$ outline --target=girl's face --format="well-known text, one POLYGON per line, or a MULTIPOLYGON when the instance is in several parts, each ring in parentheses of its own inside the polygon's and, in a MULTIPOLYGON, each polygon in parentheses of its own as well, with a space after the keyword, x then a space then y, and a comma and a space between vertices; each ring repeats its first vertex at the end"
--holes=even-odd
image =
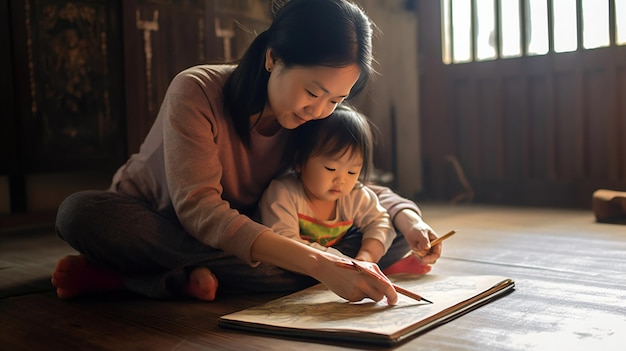
POLYGON ((300 179, 304 189, 310 201, 314 202, 319 201, 335 201, 340 197, 350 193, 357 183, 363 164, 362 154, 358 151, 354 152, 351 150, 342 155, 324 156, 312 156, 302 165, 296 168, 300 175, 300 179))
POLYGON ((359 77, 360 70, 356 64, 339 68, 322 66, 286 68, 280 60, 271 62, 271 58, 267 58, 266 67, 271 70, 268 86, 268 102, 264 114, 274 116, 277 122, 286 129, 293 129, 311 120, 324 118, 330 115, 338 104, 346 98, 359 77))

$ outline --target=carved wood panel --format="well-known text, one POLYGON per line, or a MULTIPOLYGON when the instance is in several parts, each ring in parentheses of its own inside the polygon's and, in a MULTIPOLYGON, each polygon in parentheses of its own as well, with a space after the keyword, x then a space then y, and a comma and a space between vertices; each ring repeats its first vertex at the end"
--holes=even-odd
POLYGON ((114 3, 106 1, 52 1, 27 0, 12 2, 14 18, 22 20, 14 22, 16 48, 13 59, 18 67, 16 71, 20 114, 21 146, 23 151, 24 171, 33 172, 42 172, 90 168, 111 168, 118 165, 124 154, 125 142, 123 135, 122 95, 120 70, 119 21, 114 3))

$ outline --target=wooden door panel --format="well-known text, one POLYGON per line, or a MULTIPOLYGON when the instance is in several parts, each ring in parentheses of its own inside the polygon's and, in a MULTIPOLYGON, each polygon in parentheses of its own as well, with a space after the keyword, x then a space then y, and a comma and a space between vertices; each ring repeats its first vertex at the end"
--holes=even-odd
POLYGON ((547 151, 551 148, 550 138, 548 136, 552 131, 549 107, 548 102, 549 98, 548 93, 548 80, 545 76, 539 75, 535 75, 528 78, 528 100, 526 104, 527 108, 527 122, 529 131, 526 142, 529 148, 528 161, 528 168, 525 175, 530 179, 548 179, 552 172, 552 167, 549 167, 551 159, 547 151))
MULTIPOLYGON (((616 105, 616 109, 612 115, 611 121, 613 126, 614 133, 610 134, 610 139, 616 147, 615 148, 611 147, 611 166, 610 181, 617 181, 626 178, 626 97, 626 70, 626 66, 622 66, 617 70, 616 79, 617 82, 615 86, 616 92, 614 95, 617 101, 616 105)), ((622 62, 626 62, 625 58, 622 62)))
MULTIPOLYGON (((501 172, 501 142, 500 138, 501 134, 501 122, 499 118, 500 115, 497 102, 499 98, 498 86, 497 82, 491 79, 477 79, 476 89, 472 103, 476 104, 476 117, 479 130, 478 138, 472 141, 480 146, 479 157, 480 161, 473 173, 487 179, 494 179, 500 176, 501 172)), ((463 116, 458 117, 463 118, 463 116)))
POLYGON ((578 97, 577 90, 576 78, 572 72, 562 72, 555 75, 555 109, 553 112, 556 125, 554 138, 556 142, 555 150, 547 150, 555 153, 556 165, 556 175, 558 179, 568 180, 579 179, 582 175, 579 161, 582 160, 582 138, 580 124, 580 98, 578 97))
POLYGON ((503 114, 502 141, 502 148, 501 152, 503 163, 503 172, 502 176, 514 179, 521 179, 527 175, 528 163, 527 122, 524 118, 525 112, 525 99, 521 99, 520 96, 525 96, 525 86, 523 77, 516 76, 504 79, 502 92, 503 96, 502 112, 503 114))
POLYGON ((583 128, 585 132, 585 155, 584 171, 585 175, 591 179, 601 179, 607 176, 609 171, 609 162, 611 151, 611 140, 609 136, 611 132, 611 119, 610 110, 611 102, 614 97, 605 93, 605 87, 611 80, 606 69, 597 69, 585 73, 585 84, 584 101, 587 103, 583 106, 584 120, 585 124, 583 128))

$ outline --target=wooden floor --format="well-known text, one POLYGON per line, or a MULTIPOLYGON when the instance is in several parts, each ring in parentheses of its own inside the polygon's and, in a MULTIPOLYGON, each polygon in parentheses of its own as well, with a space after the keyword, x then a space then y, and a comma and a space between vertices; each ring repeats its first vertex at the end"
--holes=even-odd
MULTIPOLYGON (((394 348, 401 350, 624 350, 626 343, 626 225, 595 223, 591 211, 518 208, 470 205, 452 206, 423 204, 425 219, 441 234, 457 228, 458 234, 444 243, 444 253, 432 271, 438 274, 495 274, 508 276, 517 282, 514 292, 414 338, 394 348)), ((213 303, 190 301, 155 301, 128 294, 92 297, 73 301, 62 301, 56 298, 48 279, 57 257, 74 252, 54 235, 51 227, 11 233, 0 233, 0 350, 316 350, 369 349, 364 345, 321 343, 251 334, 222 329, 216 324, 219 316, 267 301, 279 295, 237 296, 221 296, 213 303)))

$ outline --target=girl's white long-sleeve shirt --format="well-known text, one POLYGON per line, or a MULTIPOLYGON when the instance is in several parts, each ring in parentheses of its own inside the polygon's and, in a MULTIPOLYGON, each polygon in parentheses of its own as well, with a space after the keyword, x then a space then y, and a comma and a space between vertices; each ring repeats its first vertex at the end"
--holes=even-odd
POLYGON ((260 211, 263 224, 269 226, 274 232, 325 251, 339 241, 352 226, 356 227, 363 235, 363 239, 371 238, 379 241, 383 245, 385 254, 391 245, 396 235, 388 213, 380 204, 375 193, 367 187, 358 185, 349 193, 337 199, 335 214, 331 220, 317 218, 309 204, 302 184, 295 174, 289 174, 272 181, 263 196, 260 203, 260 211))

